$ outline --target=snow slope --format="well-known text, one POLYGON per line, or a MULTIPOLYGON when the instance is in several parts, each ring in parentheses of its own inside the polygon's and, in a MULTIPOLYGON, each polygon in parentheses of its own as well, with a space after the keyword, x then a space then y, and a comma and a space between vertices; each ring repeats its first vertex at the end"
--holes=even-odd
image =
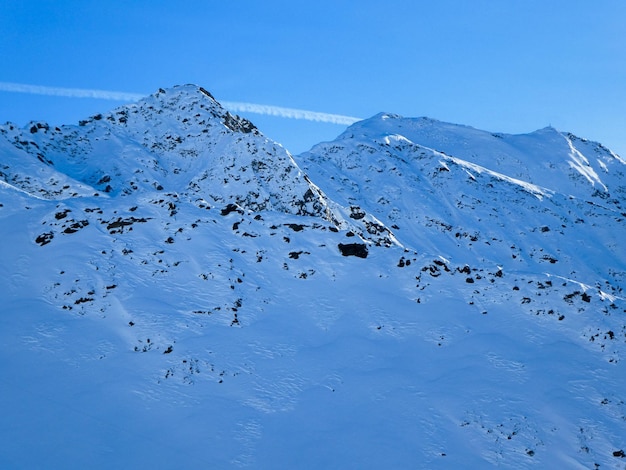
POLYGON ((625 162, 604 147, 549 128, 524 136, 495 135, 463 126, 383 114, 355 124, 333 142, 323 143, 295 158, 245 120, 229 114, 202 87, 186 86, 159 91, 135 104, 58 129, 36 122, 21 130, 10 124, 0 127, 0 354, 3 385, 0 389, 0 465, 4 468, 60 467, 255 468, 481 468, 499 465, 508 468, 624 468, 626 447, 625 300, 625 162))

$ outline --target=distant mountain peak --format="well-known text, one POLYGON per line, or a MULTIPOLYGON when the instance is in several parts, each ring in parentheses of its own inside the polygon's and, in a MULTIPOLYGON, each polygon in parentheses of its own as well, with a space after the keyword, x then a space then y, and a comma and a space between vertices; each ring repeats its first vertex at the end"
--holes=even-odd
POLYGON ((624 191, 622 175, 626 172, 626 161, 599 143, 580 138, 570 133, 564 133, 551 126, 529 133, 517 135, 485 131, 469 126, 449 123, 426 117, 408 118, 388 113, 380 113, 370 118, 356 123, 349 127, 335 142, 361 140, 381 142, 397 146, 401 141, 422 148, 429 149, 528 183, 556 193, 582 198, 592 197, 600 192, 605 196, 614 192, 618 195, 624 191))

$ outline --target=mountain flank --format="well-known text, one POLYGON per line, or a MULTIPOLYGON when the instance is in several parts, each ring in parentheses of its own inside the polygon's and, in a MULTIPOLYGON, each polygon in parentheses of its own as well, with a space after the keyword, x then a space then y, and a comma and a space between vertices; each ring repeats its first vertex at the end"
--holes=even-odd
POLYGON ((623 468, 626 445, 626 293, 626 161, 600 144, 549 127, 522 136, 495 133, 429 119, 382 113, 352 125, 336 138, 295 156, 248 121, 227 111, 203 87, 186 85, 160 90, 138 102, 61 127, 35 121, 22 128, 10 123, 0 126, 0 294, 0 356, 5 385, 0 392, 3 418, 1 467, 63 466, 246 467, 333 467, 438 468, 502 466, 509 468, 623 468))

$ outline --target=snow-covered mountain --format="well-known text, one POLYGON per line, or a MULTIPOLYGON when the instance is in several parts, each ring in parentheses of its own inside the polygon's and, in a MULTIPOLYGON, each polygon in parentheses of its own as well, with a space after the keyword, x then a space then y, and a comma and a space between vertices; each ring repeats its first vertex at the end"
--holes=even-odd
POLYGON ((498 465, 514 468, 624 468, 626 464, 626 293, 626 162, 601 145, 549 128, 526 135, 495 134, 425 118, 409 119, 384 113, 352 125, 339 137, 295 157, 248 121, 225 111, 205 89, 190 85, 161 90, 137 103, 61 128, 34 122, 22 129, 10 124, 0 127, 0 298, 1 410, 0 466, 4 468, 58 467, 257 468, 477 468, 498 465))

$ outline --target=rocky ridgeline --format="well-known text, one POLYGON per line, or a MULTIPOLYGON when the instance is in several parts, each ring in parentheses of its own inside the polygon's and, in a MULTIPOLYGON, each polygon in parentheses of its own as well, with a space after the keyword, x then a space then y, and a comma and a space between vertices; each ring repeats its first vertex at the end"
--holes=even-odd
POLYGON ((134 104, 118 108, 107 114, 98 114, 80 122, 78 126, 52 127, 44 123, 31 123, 22 130, 11 124, 0 127, 0 145, 5 154, 0 165, 0 177, 6 183, 38 198, 60 200, 77 197, 86 198, 112 198, 134 195, 149 200, 164 199, 156 194, 175 195, 176 199, 208 208, 215 207, 223 211, 239 210, 259 212, 271 210, 303 216, 319 217, 331 223, 339 230, 351 230, 368 242, 389 245, 395 242, 390 230, 366 213, 355 216, 352 211, 333 202, 300 170, 289 153, 281 146, 262 135, 251 122, 227 111, 202 87, 187 85, 159 91, 134 104))

